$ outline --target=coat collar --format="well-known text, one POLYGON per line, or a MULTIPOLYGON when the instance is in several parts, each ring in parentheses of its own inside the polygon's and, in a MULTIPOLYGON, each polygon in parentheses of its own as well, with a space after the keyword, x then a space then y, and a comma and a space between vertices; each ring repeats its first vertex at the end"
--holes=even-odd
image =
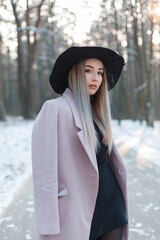
POLYGON ((85 150, 91 162, 97 173, 98 173, 98 169, 96 155, 95 151, 94 146, 89 143, 86 139, 85 137, 83 128, 79 113, 75 103, 75 101, 73 93, 69 88, 66 88, 66 89, 62 95, 63 96, 65 97, 69 104, 71 108, 74 119, 75 125, 80 130, 77 132, 78 138, 79 138, 81 143, 85 150))

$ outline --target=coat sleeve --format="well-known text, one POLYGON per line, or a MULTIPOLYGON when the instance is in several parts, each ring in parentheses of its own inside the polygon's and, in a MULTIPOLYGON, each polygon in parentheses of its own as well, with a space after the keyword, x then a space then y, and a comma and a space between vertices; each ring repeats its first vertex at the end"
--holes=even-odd
POLYGON ((56 234, 60 233, 59 215, 58 206, 58 168, 57 143, 57 113, 56 106, 48 100, 43 104, 42 108, 37 117, 34 124, 32 131, 32 169, 33 179, 34 197, 35 207, 36 225, 37 233, 41 235, 47 235, 56 234))

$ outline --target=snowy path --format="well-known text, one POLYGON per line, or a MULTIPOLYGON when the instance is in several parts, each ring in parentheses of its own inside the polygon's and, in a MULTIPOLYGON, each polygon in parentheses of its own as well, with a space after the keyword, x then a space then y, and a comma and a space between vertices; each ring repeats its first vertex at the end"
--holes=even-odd
MULTIPOLYGON (((113 135, 116 143, 128 166, 128 183, 129 191, 130 213, 130 240, 151 240, 160 240, 160 226, 159 222, 160 216, 160 182, 159 178, 160 174, 160 122, 155 122, 155 127, 153 128, 147 127, 143 122, 141 126, 139 122, 135 122, 128 120, 123 120, 120 127, 115 119, 112 123, 113 135)), ((15 232, 14 240, 37 239, 33 236, 34 232, 33 207, 27 205, 33 204, 32 187, 30 184, 24 186, 24 190, 19 191, 18 195, 16 194, 25 181, 31 173, 31 132, 34 121, 25 121, 20 117, 18 118, 8 118, 8 122, 0 122, 0 217, 0 240, 9 240, 13 239, 13 232, 17 229, 17 236, 15 232), (11 200, 16 198, 17 198, 16 202, 11 200)))
POLYGON ((150 127, 148 127, 144 121, 140 124, 139 120, 134 122, 130 120, 124 120, 122 121, 120 126, 118 126, 118 121, 114 120, 113 122, 112 120, 112 127, 114 139, 116 139, 116 144, 120 143, 125 145, 125 151, 129 151, 129 149, 134 149, 137 153, 137 160, 144 159, 143 160, 155 163, 160 166, 160 122, 156 121, 154 123, 154 128, 150 127))
POLYGON ((22 185, 24 180, 31 174, 31 132, 33 124, 33 120, 24 121, 22 117, 8 117, 7 121, 5 122, 0 121, 0 215, 12 200, 15 194, 22 185))
MULTIPOLYGON (((144 165, 143 166, 136 162, 136 151, 130 150, 122 156, 126 162, 128 170, 128 182, 130 214, 130 240, 159 240, 160 232, 160 196, 159 192, 160 186, 160 167, 152 163, 144 165)), ((13 233, 14 235, 14 240, 27 240, 29 239, 36 240, 34 215, 33 204, 33 199, 32 182, 31 178, 30 178, 16 196, 14 200, 7 210, 3 214, 0 224, 0 240, 13 240, 13 233)), ((118 145, 119 150, 122 145, 118 145)))
MULTIPOLYGON (((159 240, 160 238, 160 179, 160 166, 157 166, 153 163, 148 162, 142 157, 137 159, 137 153, 131 149, 124 154, 123 157, 127 164, 128 174, 128 181, 129 203, 130 227, 130 240, 159 240)), ((119 147, 119 149, 123 146, 119 147)))
POLYGON ((32 179, 30 176, 30 178, 26 180, 25 184, 23 186, 16 195, 13 200, 9 207, 3 213, 2 217, 0 221, 0 240, 30 240, 28 239, 36 240, 37 237, 35 233, 35 226, 34 207, 32 183, 32 179))

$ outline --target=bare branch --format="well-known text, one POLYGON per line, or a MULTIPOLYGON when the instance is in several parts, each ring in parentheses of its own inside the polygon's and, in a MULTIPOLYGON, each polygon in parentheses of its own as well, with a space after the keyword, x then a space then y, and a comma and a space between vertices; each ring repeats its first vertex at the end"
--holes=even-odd
POLYGON ((138 57, 138 53, 135 51, 136 50, 129 48, 124 49, 129 53, 134 54, 132 55, 137 55, 138 57))
POLYGON ((51 58, 53 57, 45 56, 35 56, 35 59, 41 61, 48 61, 52 63, 53 64, 54 64, 56 59, 51 58))
POLYGON ((143 84, 135 89, 134 88, 134 92, 136 92, 136 93, 142 90, 147 87, 148 83, 147 85, 147 82, 144 82, 143 84))
POLYGON ((27 26, 23 27, 19 27, 15 30, 20 31, 32 31, 36 33, 46 33, 51 36, 55 36, 55 33, 54 32, 47 30, 49 29, 43 28, 38 28, 31 26, 27 26))

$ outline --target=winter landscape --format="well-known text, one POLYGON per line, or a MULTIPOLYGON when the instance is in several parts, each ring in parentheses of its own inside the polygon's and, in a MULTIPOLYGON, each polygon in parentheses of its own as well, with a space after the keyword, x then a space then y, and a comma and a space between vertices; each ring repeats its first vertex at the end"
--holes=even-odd
MULTIPOLYGON (((160 224, 158 219, 160 219, 160 203, 159 199, 160 191, 160 145, 160 122, 154 122, 154 128, 147 127, 145 122, 140 123, 139 121, 125 120, 124 119, 119 126, 117 120, 112 120, 112 127, 114 140, 121 154, 126 162, 128 170, 128 183, 130 207, 130 232, 131 240, 139 239, 150 240, 154 239, 159 240, 158 236, 160 236, 160 224), (146 215, 152 218, 152 226, 145 228, 146 220, 146 215), (136 213, 134 208, 136 205, 138 213, 136 213), (136 235, 136 239, 132 237, 136 235)), ((19 192, 23 192, 23 188, 28 180, 32 186, 31 171, 31 135, 34 122, 33 120, 25 120, 21 117, 7 117, 7 121, 1 121, 0 124, 0 216, 1 214, 0 223, 0 240, 10 239, 8 233, 19 228, 16 224, 16 220, 12 214, 8 212, 19 192)), ((31 192, 28 196, 26 191, 26 198, 28 197, 26 207, 21 211, 25 211, 29 214, 30 218, 33 218, 34 211, 33 196, 31 192)), ((22 218, 19 224, 23 226, 25 230, 24 239, 35 239, 33 236, 35 230, 25 229, 25 223, 22 218)), ((19 204, 23 204, 23 200, 20 196, 19 204)), ((22 240, 21 239, 15 236, 15 240, 22 240)), ((23 215, 23 212, 18 214, 23 215)))

